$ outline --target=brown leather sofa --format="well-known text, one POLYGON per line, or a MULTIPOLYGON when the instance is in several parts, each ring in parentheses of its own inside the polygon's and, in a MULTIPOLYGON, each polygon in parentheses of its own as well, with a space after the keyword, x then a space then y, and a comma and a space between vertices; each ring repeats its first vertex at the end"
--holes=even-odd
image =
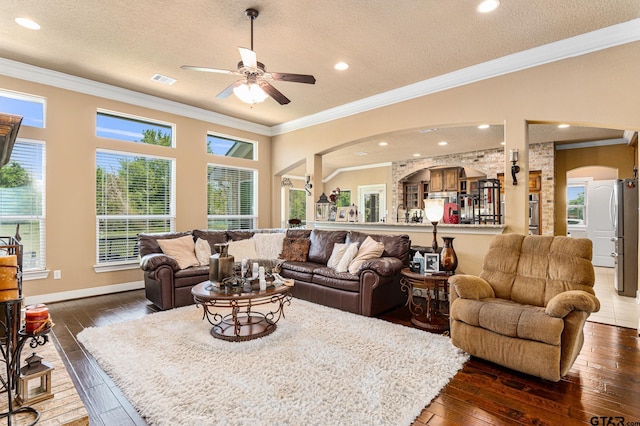
MULTIPOLYGON (((401 268, 408 266, 410 242, 408 235, 376 235, 357 232, 296 229, 275 230, 275 232, 286 232, 288 238, 306 238, 310 240, 307 260, 303 262, 283 261, 280 265, 280 274, 285 278, 294 279, 293 296, 302 299, 362 315, 372 316, 404 303, 406 298, 399 285, 401 268), (362 243, 369 235, 375 240, 384 243, 384 252, 380 258, 365 261, 355 274, 337 272, 326 265, 336 243, 362 243)), ((257 232, 274 232, 274 230, 211 231, 195 230, 191 232, 178 232, 154 234, 139 234, 138 239, 141 268, 144 272, 145 294, 151 302, 163 310, 194 304, 190 289, 195 285, 208 279, 208 266, 197 266, 180 269, 175 259, 163 253, 157 240, 167 238, 177 238, 189 235, 206 240, 211 244, 250 238, 257 232)))

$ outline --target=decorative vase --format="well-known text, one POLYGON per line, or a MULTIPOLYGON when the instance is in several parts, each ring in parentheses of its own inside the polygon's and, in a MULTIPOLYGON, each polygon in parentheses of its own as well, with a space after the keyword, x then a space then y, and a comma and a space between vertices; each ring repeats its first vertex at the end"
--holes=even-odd
POLYGON ((228 254, 228 244, 224 243, 218 243, 213 245, 217 253, 210 257, 209 272, 209 280, 212 282, 216 282, 221 283, 224 279, 234 275, 233 266, 234 268, 234 257, 228 254))
POLYGON ((447 272, 453 273, 457 267, 458 263, 457 256, 453 247, 453 243, 454 237, 442 237, 443 241, 443 247, 441 252, 440 261, 441 269, 447 272))

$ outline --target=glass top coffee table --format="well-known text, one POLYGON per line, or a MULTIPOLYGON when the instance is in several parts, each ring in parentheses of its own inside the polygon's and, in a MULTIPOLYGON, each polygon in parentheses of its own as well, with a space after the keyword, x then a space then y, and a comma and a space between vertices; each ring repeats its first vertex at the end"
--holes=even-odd
POLYGON ((292 282, 275 286, 271 284, 267 286, 266 290, 260 290, 258 284, 239 286, 221 285, 217 286, 212 281, 206 281, 194 286, 191 290, 195 303, 203 307, 203 320, 206 319, 213 327, 210 332, 213 337, 229 341, 246 341, 262 337, 271 334, 276 328, 276 324, 284 314, 284 305, 291 303, 291 294, 292 282), (258 306, 264 307, 258 311, 253 308, 258 306))

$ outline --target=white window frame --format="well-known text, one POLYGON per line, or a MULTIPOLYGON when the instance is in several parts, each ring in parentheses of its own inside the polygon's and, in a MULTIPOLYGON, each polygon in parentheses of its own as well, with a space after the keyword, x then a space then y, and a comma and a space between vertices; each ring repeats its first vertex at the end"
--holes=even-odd
POLYGON ((570 187, 582 187, 584 190, 584 205, 570 205, 568 197, 567 196, 566 203, 566 207, 565 212, 567 219, 567 227, 574 228, 586 228, 588 223, 587 207, 588 203, 588 188, 589 182, 593 179, 575 178, 568 178, 566 188, 567 192, 570 187), (583 220, 583 224, 568 224, 568 212, 570 208, 575 208, 578 207, 582 207, 584 219, 583 220))
MULTIPOLYGON (((21 138, 17 138, 14 144, 25 144, 40 145, 42 150, 42 162, 41 166, 42 182, 42 215, 26 215, 4 216, 1 218, 8 221, 15 220, 35 220, 39 222, 40 234, 40 238, 38 242, 38 248, 42 266, 37 268, 24 268, 24 260, 25 252, 23 246, 23 280, 27 281, 31 280, 47 278, 49 272, 46 268, 46 144, 44 141, 21 138)), ((24 235, 24 228, 22 232, 24 235)))
POLYGON ((163 121, 146 117, 139 116, 106 109, 98 108, 96 112, 96 123, 95 136, 99 138, 115 140, 131 143, 141 143, 139 142, 133 142, 126 139, 110 138, 98 135, 97 119, 100 114, 108 115, 127 120, 131 120, 149 123, 149 124, 170 127, 171 129, 171 145, 167 147, 149 144, 147 145, 158 146, 162 148, 176 148, 176 125, 173 123, 163 121))
MULTIPOLYGON (((206 176, 207 182, 207 189, 209 182, 209 167, 217 167, 236 170, 250 171, 253 175, 253 196, 252 194, 253 204, 252 208, 253 214, 251 215, 218 215, 208 214, 209 205, 207 205, 207 224, 208 228, 211 220, 223 219, 221 220, 236 219, 251 219, 253 226, 250 228, 257 228, 258 218, 258 174, 258 170, 254 168, 240 167, 220 164, 212 163, 208 163, 206 176)), ((207 202, 208 204, 208 192, 207 194, 207 202)))
POLYGON ((208 131, 205 140, 205 144, 208 146, 207 138, 210 136, 239 142, 251 144, 253 147, 253 158, 248 159, 241 157, 228 156, 211 153, 207 152, 208 155, 213 155, 217 157, 230 158, 237 158, 243 160, 254 161, 258 161, 258 143, 255 141, 247 139, 225 134, 211 131, 208 131))
MULTIPOLYGON (((31 126, 25 122, 25 117, 23 116, 23 121, 21 125, 24 126, 38 128, 46 128, 47 104, 47 100, 45 97, 12 91, 4 89, 0 89, 0 97, 3 97, 18 100, 39 104, 42 104, 42 126, 31 126)), ((23 115, 19 111, 4 111, 11 114, 23 115)))
MULTIPOLYGON (((358 196, 359 204, 357 205, 358 211, 362 216, 363 223, 365 219, 364 209, 365 203, 365 199, 366 195, 371 194, 375 194, 379 195, 379 210, 381 218, 385 218, 386 204, 386 184, 374 184, 370 185, 366 185, 358 186, 358 196)), ((367 222, 370 223, 379 223, 377 222, 367 222)))
MULTIPOLYGON (((171 186, 170 213, 168 217, 165 215, 99 215, 95 212, 96 224, 96 246, 95 250, 96 258, 96 263, 94 267, 95 272, 108 272, 129 269, 135 269, 139 267, 139 262, 136 260, 132 260, 108 262, 100 262, 100 248, 99 225, 101 219, 134 219, 141 220, 168 219, 170 224, 170 232, 175 232, 176 208, 176 162, 175 158, 131 152, 103 149, 96 149, 96 160, 98 153, 102 153, 134 157, 144 157, 150 159, 157 159, 171 161, 171 186)), ((97 174, 97 161, 93 168, 97 174)))

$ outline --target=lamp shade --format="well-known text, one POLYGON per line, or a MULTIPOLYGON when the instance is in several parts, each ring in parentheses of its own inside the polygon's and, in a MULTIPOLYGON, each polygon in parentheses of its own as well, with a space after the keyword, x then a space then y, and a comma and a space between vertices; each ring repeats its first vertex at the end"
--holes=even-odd
POLYGON ((444 199, 424 199, 425 213, 426 218, 430 222, 438 222, 443 219, 444 211, 444 199))
POLYGON ((254 83, 243 83, 233 89, 234 94, 242 101, 249 104, 254 104, 259 103, 265 101, 268 96, 261 87, 254 83))

